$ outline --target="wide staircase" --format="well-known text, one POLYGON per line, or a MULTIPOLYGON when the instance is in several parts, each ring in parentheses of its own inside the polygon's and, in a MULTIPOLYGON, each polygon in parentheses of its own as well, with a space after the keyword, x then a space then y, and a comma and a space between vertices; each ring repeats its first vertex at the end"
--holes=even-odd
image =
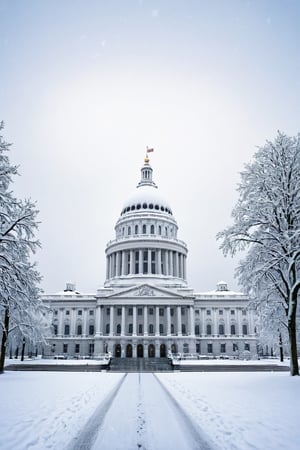
POLYGON ((172 371, 172 365, 170 365, 167 358, 112 358, 110 365, 110 371, 119 372, 155 372, 172 371))

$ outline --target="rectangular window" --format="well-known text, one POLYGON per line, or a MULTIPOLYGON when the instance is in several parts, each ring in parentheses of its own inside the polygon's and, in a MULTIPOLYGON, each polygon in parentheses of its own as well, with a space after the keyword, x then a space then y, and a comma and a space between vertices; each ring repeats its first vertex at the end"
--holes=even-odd
POLYGON ((133 315, 133 308, 128 308, 128 315, 131 316, 133 315))
POLYGON ((164 316, 164 308, 159 308, 159 316, 162 316, 160 317, 164 316))
POLYGON ((110 313, 110 308, 106 308, 106 313, 109 317, 110 313))
POLYGON ((213 344, 212 343, 208 343, 207 346, 207 352, 209 353, 213 353, 213 344))
POLYGON ((75 344, 75 353, 79 353, 80 351, 80 344, 75 344))
POLYGON ((223 310, 219 310, 219 315, 223 315, 223 310))
POLYGON ((117 315, 120 316, 122 315, 122 309, 121 308, 117 308, 117 315))
POLYGON ((93 316, 94 315, 94 311, 92 310, 90 310, 89 313, 90 316, 93 316))
POLYGON ((67 353, 68 351, 68 344, 63 344, 63 353, 67 353))
POLYGON ((170 310, 170 314, 173 318, 174 314, 174 310, 172 307, 170 310))
POLYGON ((245 343, 245 348, 244 346, 245 351, 250 351, 250 345, 251 344, 245 343))
POLYGON ((138 334, 141 334, 139 335, 143 334, 143 326, 144 325, 140 324, 138 326, 138 334))
POLYGON ((78 310, 78 316, 81 316, 82 314, 82 310, 78 310))
POLYGON ((139 251, 136 251, 135 254, 135 274, 138 274, 139 272, 139 251))
POLYGON ((201 348, 200 343, 196 343, 196 353, 201 353, 201 348))
POLYGON ((54 312, 55 317, 56 316, 58 315, 58 311, 56 309, 54 312))
POLYGON ((247 314, 246 310, 242 310, 242 315, 246 315, 247 314))
POLYGON ((149 308, 149 315, 153 315, 154 313, 154 309, 153 308, 149 308))
POLYGON ((211 310, 206 310, 206 315, 211 315, 211 310))
POLYGON ((231 310, 230 313, 231 315, 235 315, 235 310, 231 310))
POLYGON ((89 335, 94 335, 94 325, 89 325, 89 335))
POLYGON ((143 312, 143 309, 142 308, 138 308, 137 311, 138 315, 141 316, 142 316, 143 312))
POLYGON ((233 352, 237 352, 238 350, 238 345, 235 343, 233 343, 233 352))
POLYGON ((65 313, 67 314, 65 315, 70 315, 70 311, 68 310, 67 309, 65 313))
POLYGON ((149 251, 145 250, 143 252, 143 273, 146 274, 148 273, 148 252, 149 251))
POLYGON ((185 309, 183 306, 181 309, 181 314, 184 315, 185 315, 185 309))
POLYGON ((227 344, 224 343, 220 344, 220 351, 221 353, 225 353, 226 351, 226 345, 227 344))

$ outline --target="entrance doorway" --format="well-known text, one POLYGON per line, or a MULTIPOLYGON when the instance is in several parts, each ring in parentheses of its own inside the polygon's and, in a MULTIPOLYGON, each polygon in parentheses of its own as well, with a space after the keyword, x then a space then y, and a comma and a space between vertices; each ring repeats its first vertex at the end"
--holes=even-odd
POLYGON ((142 344, 138 344, 137 347, 137 357, 143 357, 143 346, 142 344))
POLYGON ((160 357, 166 357, 166 346, 165 344, 161 344, 160 347, 160 357))
POLYGON ((116 344, 115 347, 115 357, 121 357, 121 346, 120 344, 116 344))
POLYGON ((152 344, 151 343, 148 347, 148 357, 155 357, 155 346, 152 344))
POLYGON ((173 343, 171 346, 171 353, 177 353, 177 345, 173 343))
POLYGON ((132 356, 132 345, 130 344, 128 344, 126 348, 126 357, 127 357, 131 358, 132 356))

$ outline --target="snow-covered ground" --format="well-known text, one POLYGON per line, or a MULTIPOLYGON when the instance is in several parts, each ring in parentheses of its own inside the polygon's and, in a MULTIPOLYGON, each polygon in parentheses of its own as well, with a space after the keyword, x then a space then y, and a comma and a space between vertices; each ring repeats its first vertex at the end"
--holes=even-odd
MULTIPOLYGON (((300 415, 300 377, 290 377, 288 373, 269 372, 265 373, 219 373, 160 373, 157 377, 182 406, 213 444, 213 448, 225 450, 272 449, 298 450, 300 441, 299 419, 300 415)), ((67 447, 80 432, 96 409, 105 399, 122 378, 124 374, 104 372, 90 373, 23 372, 7 372, 0 376, 0 449, 5 450, 39 450, 50 449, 61 450, 67 447)), ((132 374, 131 390, 128 389, 128 402, 123 402, 125 410, 133 399, 132 388, 139 389, 136 375, 132 374)), ((148 428, 154 431, 157 419, 147 416, 148 428)), ((120 446, 120 440, 115 443, 112 434, 111 449, 122 448, 128 450, 132 448, 120 446)), ((143 389, 147 390, 149 376, 142 378, 143 389)), ((172 433, 166 418, 165 433, 172 433)), ((153 390, 153 383, 149 383, 149 392, 153 390)), ((126 415, 126 411, 119 411, 121 417, 126 415)), ((161 398, 156 398, 157 404, 161 398)))

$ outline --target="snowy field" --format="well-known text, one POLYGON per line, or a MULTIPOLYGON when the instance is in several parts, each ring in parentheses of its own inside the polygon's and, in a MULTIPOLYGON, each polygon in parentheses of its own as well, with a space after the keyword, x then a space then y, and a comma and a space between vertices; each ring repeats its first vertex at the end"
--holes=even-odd
MULTIPOLYGON (((212 443, 212 448, 227 450, 259 449, 263 450, 272 449, 298 450, 300 446, 300 429, 299 425, 300 409, 300 377, 290 377, 288 373, 267 373, 160 373, 157 377, 182 406, 195 423, 201 428, 212 443)), ((123 374, 105 372, 89 373, 27 372, 7 372, 0 376, 0 448, 4 450, 65 449, 84 427, 95 410, 122 378, 123 374)), ((111 449, 123 448, 129 450, 134 447, 122 446, 122 440, 116 441, 112 439, 111 449)), ((132 378, 131 389, 128 393, 127 406, 131 402, 137 378, 132 378)), ((172 433, 165 422, 163 426, 166 433, 172 433)), ((121 418, 127 411, 119 411, 121 418)), ((158 406, 161 398, 156 398, 158 406)))

